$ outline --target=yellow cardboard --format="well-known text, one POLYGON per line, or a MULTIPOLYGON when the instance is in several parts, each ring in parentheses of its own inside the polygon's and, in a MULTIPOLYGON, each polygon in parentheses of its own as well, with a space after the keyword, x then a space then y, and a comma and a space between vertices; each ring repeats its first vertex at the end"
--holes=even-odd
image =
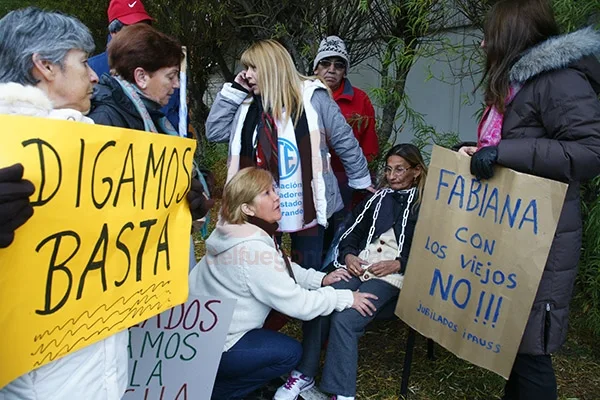
POLYGON ((195 144, 193 140, 158 134, 65 121, 16 116, 0 116, 3 143, 0 147, 0 168, 22 162, 25 177, 35 184, 36 191, 30 199, 34 206, 34 216, 17 230, 15 240, 7 249, 0 249, 0 324, 3 332, 0 344, 0 388, 25 373, 118 332, 187 300, 191 217, 185 196, 189 188, 195 144))

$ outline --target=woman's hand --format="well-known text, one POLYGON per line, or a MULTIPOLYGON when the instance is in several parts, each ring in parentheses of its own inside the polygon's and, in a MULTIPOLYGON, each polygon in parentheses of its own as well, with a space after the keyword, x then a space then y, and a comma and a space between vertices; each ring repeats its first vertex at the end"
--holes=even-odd
POLYGON ((353 293, 354 301, 351 307, 356 310, 364 317, 368 316, 372 316, 376 309, 375 305, 368 299, 378 300, 378 297, 370 293, 363 293, 358 290, 353 293))
POLYGON ((458 153, 467 156, 471 156, 477 151, 477 147, 475 146, 462 146, 458 151, 458 153))
POLYGON ((237 83, 249 92, 251 91, 250 87, 246 78, 246 70, 241 70, 236 76, 234 80, 237 83))
POLYGON ((368 265, 368 262, 352 254, 347 254, 345 257, 345 264, 349 272, 353 275, 357 277, 361 276, 364 272, 363 265, 368 265))
POLYGON ((384 261, 381 261, 373 264, 369 269, 369 271, 378 277, 383 277, 388 275, 399 272, 401 267, 401 264, 399 260, 388 260, 384 261))
POLYGON ((331 272, 324 277, 322 282, 322 286, 327 286, 340 281, 343 280, 347 282, 352 278, 352 276, 346 269, 342 268, 337 268, 337 269, 331 272))

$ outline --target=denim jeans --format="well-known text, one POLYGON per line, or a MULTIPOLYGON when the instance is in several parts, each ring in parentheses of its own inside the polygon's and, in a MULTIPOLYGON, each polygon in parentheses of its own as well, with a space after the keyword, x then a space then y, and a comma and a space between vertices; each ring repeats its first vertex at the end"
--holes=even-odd
POLYGON ((299 342, 281 333, 263 329, 248 331, 232 348, 222 354, 211 399, 216 400, 226 400, 241 399, 250 393, 266 384, 274 378, 287 374, 296 367, 301 358, 302 348, 299 342))
POLYGON ((293 233, 290 233, 291 243, 291 259, 306 269, 312 268, 320 272, 323 256, 323 245, 325 228, 319 224, 317 226, 293 233))
POLYGON ((399 294, 399 289, 381 279, 373 279, 363 282, 354 276, 349 282, 341 281, 331 286, 337 289, 350 289, 373 294, 378 296, 378 300, 371 300, 378 310, 373 316, 364 317, 357 311, 351 308, 340 312, 333 312, 330 316, 320 317, 303 324, 303 353, 301 362, 296 369, 305 375, 313 377, 317 375, 320 362, 320 353, 325 340, 329 339, 320 387, 323 391, 333 394, 347 396, 356 396, 356 381, 358 365, 358 340, 364 334, 366 326, 374 319, 379 311, 387 304, 396 301, 399 294))
POLYGON ((527 400, 532 399, 557 400, 557 383, 550 355, 539 355, 517 354, 511 373, 505 387, 505 393, 502 400, 527 400))

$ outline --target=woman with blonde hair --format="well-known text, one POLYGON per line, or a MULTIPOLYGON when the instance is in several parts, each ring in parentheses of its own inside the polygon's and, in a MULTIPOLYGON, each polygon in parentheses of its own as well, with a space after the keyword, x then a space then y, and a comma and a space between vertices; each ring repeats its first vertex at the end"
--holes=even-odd
POLYGON ((342 400, 354 399, 358 366, 358 340, 364 333, 366 327, 386 305, 395 304, 402 286, 427 173, 427 168, 418 148, 411 144, 398 144, 386 154, 386 163, 381 188, 370 198, 354 209, 350 226, 343 234, 336 250, 335 266, 350 273, 352 279, 336 282, 332 286, 337 289, 346 289, 372 293, 378 298, 372 301, 377 311, 364 315, 351 310, 345 310, 323 317, 319 317, 303 325, 303 356, 299 365, 290 375, 286 383, 277 390, 274 400, 295 400, 300 393, 314 386, 321 359, 320 355, 324 342, 328 337, 328 343, 320 388, 334 395, 333 399, 342 400))
POLYGON ((206 242, 206 254, 190 274, 190 294, 233 299, 237 300, 218 371, 212 397, 219 400, 238 399, 259 388, 271 380, 292 370, 299 362, 302 350, 298 342, 284 334, 261 328, 268 314, 273 309, 302 320, 310 320, 318 316, 352 307, 364 316, 374 311, 372 302, 378 298, 368 293, 336 290, 327 285, 351 278, 346 270, 335 271, 327 275, 312 269, 305 269, 290 261, 279 247, 273 236, 278 227, 277 221, 281 219, 280 200, 273 187, 271 173, 251 166, 238 172, 225 186, 222 201, 221 220, 206 242))
POLYGON ((243 53, 241 59, 244 69, 236 77, 234 83, 226 83, 216 98, 206 122, 206 134, 209 141, 229 143, 228 180, 244 167, 255 166, 271 172, 281 200, 281 212, 280 231, 290 233, 292 244, 292 259, 306 268, 320 269, 324 229, 330 216, 343 207, 336 179, 330 167, 330 145, 342 161, 349 178, 349 185, 356 189, 371 188, 371 182, 366 160, 352 131, 324 84, 320 80, 303 76, 296 71, 292 58, 285 48, 273 39, 255 43, 243 53))

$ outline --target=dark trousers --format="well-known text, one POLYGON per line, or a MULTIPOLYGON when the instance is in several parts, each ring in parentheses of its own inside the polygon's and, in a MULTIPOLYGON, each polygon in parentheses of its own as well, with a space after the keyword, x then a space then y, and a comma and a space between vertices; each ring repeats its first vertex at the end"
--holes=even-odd
POLYGON ((363 282, 354 276, 349 282, 341 281, 331 286, 337 289, 348 289, 375 294, 379 299, 371 300, 378 310, 373 316, 364 317, 355 310, 350 308, 340 312, 333 312, 330 316, 319 317, 303 324, 303 351, 302 360, 296 369, 306 375, 313 377, 317 375, 320 364, 320 354, 325 340, 329 340, 326 353, 322 377, 320 386, 323 391, 338 395, 355 396, 358 365, 358 340, 364 334, 366 326, 372 321, 380 310, 386 305, 397 300, 399 289, 380 279, 373 279, 363 282))
POLYGON ((325 228, 318 224, 317 226, 297 232, 290 233, 291 243, 291 259, 302 267, 306 269, 312 268, 320 272, 323 256, 323 245, 325 228))
POLYGON ((557 400, 557 383, 550 355, 537 355, 517 354, 511 373, 505 387, 505 393, 502 400, 557 400))
POLYGON ((248 331, 232 348, 222 354, 211 399, 216 400, 225 400, 242 399, 248 394, 263 386, 275 378, 287 374, 296 367, 302 357, 302 346, 298 341, 278 332, 262 329, 248 331))

